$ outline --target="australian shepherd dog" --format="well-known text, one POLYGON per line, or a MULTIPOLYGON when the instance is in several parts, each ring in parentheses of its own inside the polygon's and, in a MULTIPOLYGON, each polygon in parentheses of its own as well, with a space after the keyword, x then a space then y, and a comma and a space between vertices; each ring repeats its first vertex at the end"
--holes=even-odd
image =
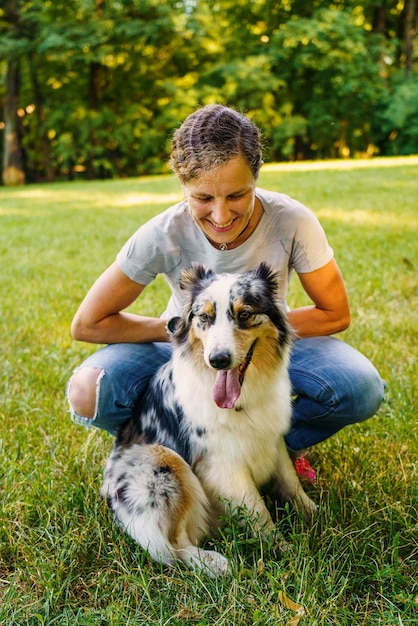
POLYGON ((228 512, 246 510, 253 520, 255 529, 271 531, 275 526, 259 490, 269 482, 284 502, 291 502, 307 521, 313 517, 316 507, 303 490, 285 446, 283 437, 290 425, 291 397, 287 368, 290 348, 291 330, 276 298, 277 277, 264 263, 246 274, 217 274, 201 265, 195 265, 181 273, 180 285, 185 295, 182 316, 169 321, 168 328, 171 333, 172 357, 154 376, 137 413, 119 432, 106 467, 102 491, 119 525, 158 562, 171 565, 180 560, 190 567, 204 570, 211 578, 229 572, 228 560, 220 553, 198 547, 204 537, 215 530, 228 512))

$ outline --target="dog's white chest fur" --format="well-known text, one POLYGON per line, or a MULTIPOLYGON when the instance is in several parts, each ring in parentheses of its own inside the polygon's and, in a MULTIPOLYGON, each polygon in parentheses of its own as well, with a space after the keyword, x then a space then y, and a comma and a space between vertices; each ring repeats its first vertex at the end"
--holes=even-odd
POLYGON ((271 477, 277 465, 278 459, 279 442, 290 426, 291 411, 290 396, 290 384, 285 363, 270 378, 259 380, 257 372, 248 367, 240 397, 233 409, 218 408, 214 402, 212 394, 215 378, 215 374, 206 368, 202 370, 196 370, 195 364, 182 354, 175 353, 173 357, 173 379, 176 399, 184 410, 184 423, 192 440, 196 458, 201 457, 202 451, 211 460, 211 464, 223 468, 244 466, 248 467, 257 485, 262 485, 271 477))

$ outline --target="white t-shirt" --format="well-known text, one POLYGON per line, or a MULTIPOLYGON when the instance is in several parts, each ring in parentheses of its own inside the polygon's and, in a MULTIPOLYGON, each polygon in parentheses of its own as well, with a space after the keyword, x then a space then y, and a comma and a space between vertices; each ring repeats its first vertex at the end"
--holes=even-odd
POLYGON ((180 314, 182 298, 178 283, 181 270, 188 267, 194 262, 202 263, 216 272, 232 272, 241 273, 254 269, 262 262, 267 263, 279 276, 279 299, 285 307, 289 280, 292 272, 305 273, 321 268, 333 258, 333 251, 317 218, 307 207, 286 195, 256 188, 256 196, 263 206, 264 212, 255 230, 243 244, 234 249, 222 251, 213 247, 192 218, 185 202, 180 202, 153 218, 138 229, 123 247, 117 256, 117 262, 121 270, 132 280, 143 285, 151 283, 159 273, 164 275, 173 293, 162 317, 169 318, 180 314))

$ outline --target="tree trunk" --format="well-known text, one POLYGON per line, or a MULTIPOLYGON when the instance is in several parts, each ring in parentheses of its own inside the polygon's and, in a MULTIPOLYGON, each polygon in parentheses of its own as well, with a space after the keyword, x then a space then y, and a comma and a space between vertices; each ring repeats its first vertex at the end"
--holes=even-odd
MULTIPOLYGON (((99 110, 101 98, 101 77, 102 67, 100 63, 94 61, 90 64, 89 73, 88 95, 90 112, 93 116, 99 110)), ((86 161, 86 179, 94 179, 97 177, 97 173, 93 164, 94 155, 95 155, 96 140, 94 128, 90 127, 89 135, 90 139, 91 152, 86 161)), ((103 11, 105 7, 105 0, 95 0, 95 13, 98 19, 103 18, 103 11)))
POLYGON ((379 4, 374 7, 373 14, 372 23, 373 31, 383 35, 387 34, 386 33, 386 10, 385 1, 383 0, 379 4))
POLYGON ((42 92, 38 79, 36 68, 32 54, 29 60, 29 65, 34 97, 35 107, 35 111, 39 124, 38 126, 40 134, 41 143, 43 150, 43 165, 45 173, 45 178, 47 182, 51 182, 55 180, 55 175, 52 163, 50 143, 45 130, 45 116, 42 92))
POLYGON ((7 64, 6 75, 6 92, 4 102, 4 120, 5 124, 4 133, 4 146, 3 169, 2 177, 4 185, 8 186, 25 184, 25 174, 23 164, 22 153, 18 131, 18 117, 17 113, 18 105, 19 83, 19 72, 18 63, 13 60, 9 60, 7 64))
POLYGON ((405 34, 405 44, 406 66, 406 71, 408 75, 412 74, 413 66, 413 45, 415 14, 415 0, 408 0, 406 4, 405 34))

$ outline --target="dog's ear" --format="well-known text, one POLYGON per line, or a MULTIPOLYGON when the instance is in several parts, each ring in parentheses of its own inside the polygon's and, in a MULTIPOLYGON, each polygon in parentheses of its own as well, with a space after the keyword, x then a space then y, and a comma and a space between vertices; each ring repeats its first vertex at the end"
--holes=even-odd
POLYGON ((290 342, 294 334, 287 319, 287 315, 277 300, 279 281, 278 274, 274 271, 265 263, 261 263, 256 269, 249 273, 250 278, 261 281, 260 286, 262 285, 260 293, 256 295, 258 301, 264 301, 265 305, 265 312, 279 331, 279 338, 278 342, 281 347, 290 342))
POLYGON ((253 276, 255 279, 259 279, 263 281, 269 289, 271 291, 272 295, 276 295, 278 288, 278 274, 271 269, 266 263, 262 262, 253 272, 253 276))
POLYGON ((167 322, 166 329, 170 339, 176 343, 182 343, 187 337, 190 325, 190 320, 189 322, 187 315, 182 317, 173 317, 167 322))
POLYGON ((209 268, 202 264, 197 263, 193 263, 190 267, 182 270, 180 275, 179 282, 180 289, 184 291, 186 295, 184 295, 181 320, 178 322, 173 338, 182 341, 185 337, 191 324, 193 317, 192 305, 194 300, 201 291, 206 288, 209 284, 215 280, 216 276, 214 272, 209 268))
POLYGON ((192 293, 196 293, 196 286, 199 285, 205 286, 212 281, 215 276, 214 272, 209 268, 202 264, 194 263, 189 268, 182 270, 179 281, 179 285, 181 289, 192 293))

